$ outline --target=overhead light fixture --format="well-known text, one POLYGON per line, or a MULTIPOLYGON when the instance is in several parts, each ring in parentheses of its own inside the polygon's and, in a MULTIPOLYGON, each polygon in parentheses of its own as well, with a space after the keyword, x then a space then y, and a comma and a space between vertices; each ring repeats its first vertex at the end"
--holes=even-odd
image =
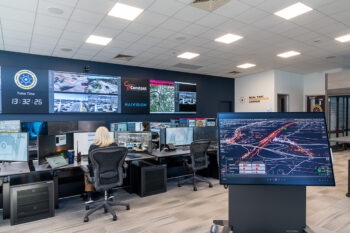
POLYGON ((132 21, 140 15, 144 10, 144 9, 139 8, 135 7, 120 3, 116 3, 113 8, 109 11, 108 15, 111 16, 120 18, 132 21))
POLYGON ((287 58, 299 55, 302 53, 295 51, 287 51, 289 52, 285 52, 277 55, 278 57, 287 58))
POLYGON ((106 45, 113 39, 111 38, 105 37, 93 35, 90 35, 86 41, 86 43, 101 45, 105 46, 106 45))
POLYGON ((350 41, 350 34, 345 35, 340 37, 335 38, 335 40, 336 40, 343 43, 348 42, 350 41))
POLYGON ((287 20, 291 19, 298 16, 306 13, 312 10, 314 10, 313 9, 304 4, 300 2, 297 3, 292 5, 288 7, 274 13, 274 14, 287 20))
POLYGON ((189 52, 185 52, 177 56, 179 58, 188 59, 192 59, 199 56, 201 54, 189 52))
POLYGON ((226 44, 230 44, 234 42, 243 38, 242 36, 237 35, 229 33, 227 34, 222 36, 215 39, 216 42, 224 43, 226 44))
POLYGON ((247 63, 243 63, 245 64, 238 65, 237 68, 247 69, 250 68, 257 66, 255 64, 247 63))

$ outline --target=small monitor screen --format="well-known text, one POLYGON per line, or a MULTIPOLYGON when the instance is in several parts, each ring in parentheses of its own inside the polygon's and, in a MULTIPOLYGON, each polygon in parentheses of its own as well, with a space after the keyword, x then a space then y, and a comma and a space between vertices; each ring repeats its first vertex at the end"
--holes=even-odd
POLYGON ((187 127, 182 128, 178 127, 180 128, 166 128, 166 144, 172 144, 176 146, 190 145, 192 143, 193 139, 193 128, 185 128, 187 127))
POLYGON ((127 147, 129 152, 140 152, 147 153, 151 154, 152 150, 151 137, 151 132, 116 132, 116 141, 118 145, 118 146, 127 147))
POLYGON ((117 131, 118 129, 118 123, 111 123, 110 126, 110 131, 113 132, 117 131))
POLYGON ((27 162, 28 160, 28 133, 7 133, 1 132, 0 135, 0 161, 22 162, 27 162))
POLYGON ((217 141, 217 127, 195 127, 194 130, 194 140, 208 140, 213 142, 217 141))
POLYGON ((331 186, 335 185, 332 161, 328 138, 326 121, 323 113, 218 113, 219 137, 220 178, 221 184, 232 185, 236 184, 261 185, 283 185, 322 186, 331 186))
POLYGON ((24 132, 28 132, 29 136, 29 140, 36 140, 38 136, 47 135, 48 133, 48 127, 47 122, 24 122, 22 123, 21 124, 23 133, 24 132))
MULTIPOLYGON (((95 132, 85 132, 81 133, 74 133, 74 147, 75 155, 78 155, 76 154, 81 153, 81 155, 88 155, 89 150, 90 146, 93 142, 95 138, 95 132)), ((110 132, 110 137, 113 141, 114 139, 114 133, 112 132, 110 132)))
POLYGON ((216 119, 214 118, 207 118, 206 121, 206 126, 211 126, 215 127, 216 125, 216 119))
POLYGON ((8 120, 4 121, 0 121, 0 132, 21 132, 21 127, 20 120, 8 120))
POLYGON ((48 135, 52 135, 63 134, 76 131, 78 130, 78 122, 76 121, 50 121, 52 122, 48 122, 48 135))
POLYGON ((116 130, 120 132, 121 131, 127 131, 127 123, 125 122, 121 123, 118 123, 118 130, 116 130))
POLYGON ((128 122, 127 125, 127 130, 130 131, 142 131, 142 122, 128 122))
POLYGON ((39 164, 47 163, 46 162, 46 158, 52 156, 57 155, 61 155, 65 156, 67 155, 67 151, 73 149, 73 133, 68 133, 68 134, 40 136, 38 139, 38 156, 39 164))
POLYGON ((78 121, 78 129, 79 131, 88 132, 93 132, 97 130, 100 126, 104 126, 106 125, 105 121, 78 121))

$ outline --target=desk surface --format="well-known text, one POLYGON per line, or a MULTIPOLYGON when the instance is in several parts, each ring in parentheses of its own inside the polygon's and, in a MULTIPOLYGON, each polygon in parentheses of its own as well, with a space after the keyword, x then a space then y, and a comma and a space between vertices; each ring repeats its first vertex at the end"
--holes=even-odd
POLYGON ((30 173, 30 170, 27 162, 12 162, 10 163, 1 164, 0 167, 0 177, 15 175, 25 174, 30 173))
POLYGON ((159 158, 164 157, 177 156, 186 155, 190 154, 190 150, 186 150, 178 149, 174 151, 167 152, 163 150, 164 151, 161 151, 158 149, 154 151, 153 150, 152 155, 159 158))
MULTIPOLYGON (((48 167, 48 164, 39 165, 38 162, 38 160, 33 160, 33 164, 35 169, 35 171, 42 171, 57 170, 72 169, 70 168, 80 167, 81 165, 85 166, 88 165, 88 161, 87 157, 83 157, 80 163, 79 163, 75 160, 73 164, 69 164, 65 166, 54 169, 48 167)), ((140 157, 134 158, 126 157, 125 161, 128 162, 128 161, 132 161, 148 159, 154 159, 155 157, 151 155, 147 154, 139 153, 140 157)), ((136 153, 131 153, 134 154, 138 154, 136 153)))
POLYGON ((343 136, 345 137, 330 138, 329 141, 332 142, 346 143, 350 143, 350 136, 343 136))

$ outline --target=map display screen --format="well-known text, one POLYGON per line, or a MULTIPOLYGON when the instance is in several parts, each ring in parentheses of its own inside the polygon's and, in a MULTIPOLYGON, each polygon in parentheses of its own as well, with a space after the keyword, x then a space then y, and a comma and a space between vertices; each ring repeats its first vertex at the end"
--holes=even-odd
POLYGON ((28 161, 28 133, 5 133, 1 132, 0 135, 0 161, 26 162, 28 161))
POLYGON ((323 113, 218 113, 219 136, 220 180, 221 184, 231 185, 234 184, 245 184, 253 185, 257 184, 270 185, 291 185, 314 186, 335 186, 331 154, 329 145, 326 122, 323 113))

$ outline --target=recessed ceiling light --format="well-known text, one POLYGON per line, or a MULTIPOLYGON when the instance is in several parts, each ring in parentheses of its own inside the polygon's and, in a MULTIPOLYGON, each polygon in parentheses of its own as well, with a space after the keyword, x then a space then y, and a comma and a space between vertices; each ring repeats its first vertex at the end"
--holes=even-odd
POLYGON ((343 43, 348 42, 350 41, 350 34, 345 35, 340 37, 335 38, 335 40, 336 40, 343 43))
POLYGON ((243 63, 245 64, 238 65, 237 68, 247 69, 250 68, 257 66, 255 64, 247 63, 243 63))
POLYGON ((274 13, 274 14, 283 18, 287 20, 291 19, 298 16, 306 13, 312 10, 314 10, 313 9, 304 4, 300 2, 297 3, 292 5, 288 7, 274 13))
POLYGON ((177 56, 178 58, 191 59, 192 59, 199 56, 201 54, 189 52, 185 52, 177 56))
POLYGON ((61 48, 61 51, 66 52, 71 52, 73 50, 70 48, 61 48))
POLYGON ((217 42, 228 44, 232 43, 243 38, 242 36, 231 34, 230 33, 225 35, 224 35, 215 39, 216 43, 217 42))
POLYGON ((54 7, 49 7, 48 10, 50 13, 57 15, 62 15, 64 12, 62 9, 54 7))
POLYGON ((287 58, 299 55, 302 53, 295 51, 290 51, 286 52, 276 55, 283 58, 287 58))
POLYGON ((112 39, 112 38, 105 37, 93 35, 90 35, 86 41, 86 43, 88 43, 100 45, 104 45, 104 46, 108 44, 112 39))
POLYGON ((116 3, 113 8, 109 11, 108 15, 111 16, 120 18, 132 21, 133 20, 139 16, 144 10, 140 8, 135 7, 120 3, 116 3))

